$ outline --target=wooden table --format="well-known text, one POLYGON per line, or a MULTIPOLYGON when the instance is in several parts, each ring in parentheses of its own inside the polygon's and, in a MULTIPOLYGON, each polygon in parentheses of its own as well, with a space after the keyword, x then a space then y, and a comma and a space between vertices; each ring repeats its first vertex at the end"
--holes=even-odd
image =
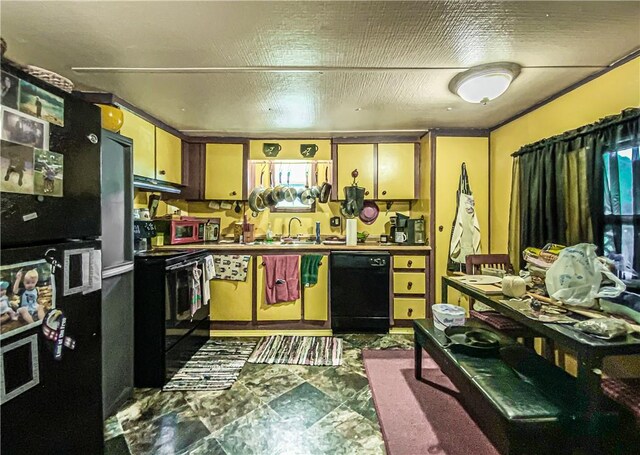
MULTIPOLYGON (((640 354, 640 337, 633 335, 611 341, 603 340, 586 334, 566 324, 545 323, 531 319, 518 311, 500 302, 508 297, 501 295, 487 295, 473 287, 465 284, 453 277, 442 276, 442 301, 447 303, 448 291, 448 286, 484 304, 505 315, 545 337, 552 339, 556 345, 566 348, 576 354, 578 363, 577 378, 578 396, 583 396, 584 400, 579 403, 579 411, 585 422, 591 429, 586 429, 588 433, 597 433, 599 425, 599 417, 603 416, 605 402, 600 383, 603 360, 606 356, 640 354)), ((588 319, 578 315, 571 315, 578 319, 588 319)))

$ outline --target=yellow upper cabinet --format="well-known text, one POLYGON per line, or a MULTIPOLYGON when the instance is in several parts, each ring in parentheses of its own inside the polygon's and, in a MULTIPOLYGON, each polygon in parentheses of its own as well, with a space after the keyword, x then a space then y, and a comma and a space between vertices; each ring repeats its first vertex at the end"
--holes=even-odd
POLYGON ((344 199, 343 187, 352 185, 353 179, 351 174, 354 169, 358 170, 359 175, 356 179, 359 187, 365 187, 365 196, 368 200, 374 197, 374 144, 337 144, 337 151, 337 167, 337 189, 338 199, 344 199))
POLYGON ((242 200, 245 163, 244 162, 244 144, 208 143, 206 147, 205 188, 205 199, 224 200, 242 200))
POLYGON ((286 160, 302 160, 306 159, 315 160, 331 160, 331 141, 327 139, 281 140, 283 139, 267 139, 263 140, 250 140, 250 159, 255 160, 269 159, 286 160), (271 150, 270 154, 277 154, 274 156, 269 156, 265 155, 265 144, 267 149, 271 150))
POLYGON ((156 128, 156 179, 177 184, 182 184, 182 146, 180 138, 177 137, 161 129, 156 128))
POLYGON ((413 199, 416 197, 415 186, 415 143, 381 143, 378 145, 377 174, 378 178, 377 199, 382 200, 413 199))
POLYGON ((122 108, 123 114, 124 122, 120 132, 124 136, 131 138, 133 141, 133 162, 134 174, 140 176, 155 179, 155 126, 149 122, 134 114, 122 108))

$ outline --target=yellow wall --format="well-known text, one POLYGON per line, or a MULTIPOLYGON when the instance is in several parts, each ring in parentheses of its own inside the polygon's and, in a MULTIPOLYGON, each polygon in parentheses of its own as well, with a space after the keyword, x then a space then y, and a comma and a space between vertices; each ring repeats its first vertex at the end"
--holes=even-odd
MULTIPOLYGON (((435 198, 435 224, 436 228, 435 249, 435 277, 436 303, 441 301, 441 288, 440 284, 442 275, 446 273, 452 226, 456 208, 456 192, 458 187, 462 162, 466 163, 471 189, 474 195, 475 207, 482 235, 482 252, 487 252, 487 241, 489 200, 488 163, 488 137, 457 137, 435 136, 435 194, 430 196, 435 198), (442 232, 438 229, 443 226, 442 232)), ((468 307, 466 300, 459 300, 459 294, 450 289, 448 302, 468 307)))
POLYGON ((492 132, 490 136, 491 176, 490 180, 491 198, 491 252, 498 253, 507 252, 508 234, 508 216, 510 200, 512 153, 523 146, 554 135, 594 122, 603 117, 619 113, 626 108, 640 106, 640 57, 639 57, 587 83, 526 115, 511 122, 492 132))

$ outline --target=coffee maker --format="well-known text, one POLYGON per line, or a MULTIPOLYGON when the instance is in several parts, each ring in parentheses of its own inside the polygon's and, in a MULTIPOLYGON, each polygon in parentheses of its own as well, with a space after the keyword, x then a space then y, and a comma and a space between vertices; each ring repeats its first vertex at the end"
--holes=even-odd
POLYGON ((151 241, 150 239, 156 236, 156 230, 154 222, 149 220, 134 220, 134 252, 137 253, 143 252, 151 249, 151 241))
POLYGON ((401 244, 409 242, 408 241, 407 224, 409 220, 409 217, 400 213, 396 212, 395 223, 394 229, 392 231, 391 241, 401 244))
POLYGON ((426 228, 425 223, 424 216, 420 216, 422 217, 418 219, 409 219, 407 223, 407 243, 413 245, 422 245, 426 244, 426 228))

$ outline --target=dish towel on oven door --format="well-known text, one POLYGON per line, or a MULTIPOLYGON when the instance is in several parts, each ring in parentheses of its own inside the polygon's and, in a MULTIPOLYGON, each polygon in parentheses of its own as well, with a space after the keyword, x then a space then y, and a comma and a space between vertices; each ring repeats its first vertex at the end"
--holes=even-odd
POLYGON ((214 260, 212 254, 204 257, 204 268, 202 288, 203 300, 202 299, 203 305, 208 305, 210 302, 210 280, 214 278, 215 272, 214 260))
POLYGON ((191 277, 191 284, 192 290, 191 294, 192 298, 191 305, 191 316, 193 317, 199 308, 200 309, 202 306, 202 291, 201 278, 203 273, 201 268, 196 265, 193 267, 191 277))
POLYGON ((249 259, 250 261, 250 256, 242 255, 215 255, 214 257, 215 279, 237 281, 246 281, 249 259))
POLYGON ((300 295, 299 286, 299 256, 293 255, 265 255, 263 259, 265 274, 265 292, 267 304, 271 304, 294 301, 298 299, 300 295))

